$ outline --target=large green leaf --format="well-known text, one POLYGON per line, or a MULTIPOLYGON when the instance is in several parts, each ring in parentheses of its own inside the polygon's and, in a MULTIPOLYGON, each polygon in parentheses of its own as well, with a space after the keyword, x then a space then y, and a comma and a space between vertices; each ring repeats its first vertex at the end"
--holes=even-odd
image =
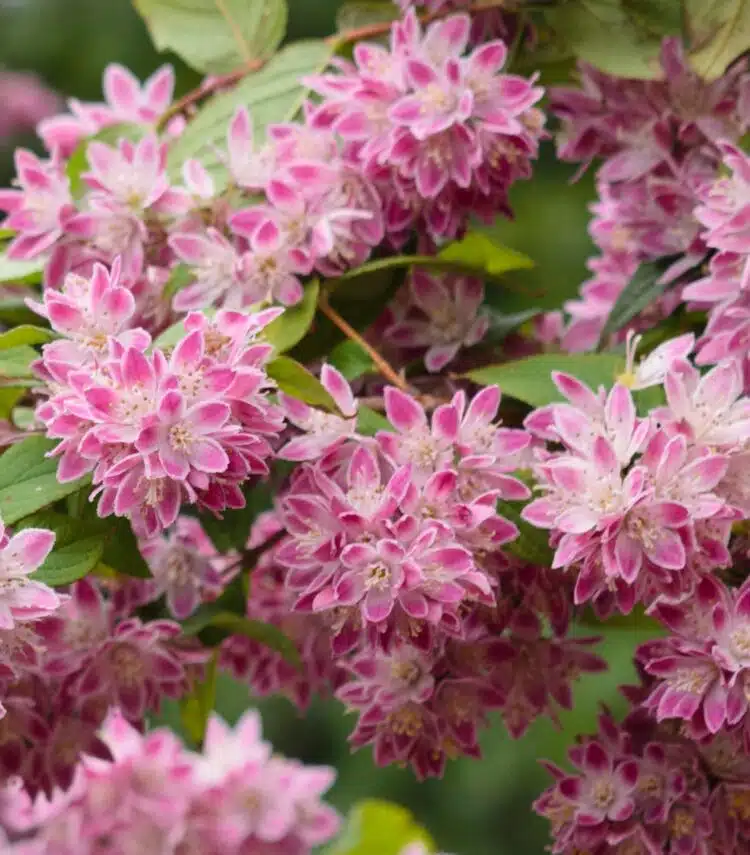
POLYGON ((34 345, 47 343, 57 338, 57 335, 49 329, 31 325, 24 324, 14 328, 4 333, 0 334, 0 351, 6 350, 24 345, 34 345))
POLYGON ((289 350, 302 340, 310 327, 315 316, 319 291, 319 282, 315 280, 307 284, 302 300, 295 305, 285 309, 284 313, 265 328, 262 334, 267 341, 274 346, 276 353, 280 354, 289 350))
POLYGON ((219 552, 226 553, 232 550, 244 551, 246 546, 252 525, 259 515, 272 507, 272 496, 267 484, 258 484, 245 491, 245 504, 244 508, 225 510, 220 519, 208 513, 200 515, 200 520, 203 528, 219 552))
POLYGON ((340 8, 336 17, 336 26, 339 31, 345 32, 376 24, 383 24, 399 19, 399 12, 395 5, 387 0, 351 0, 351 2, 345 2, 340 8))
POLYGON ((332 349, 328 360, 334 367, 338 369, 347 380, 351 381, 374 370, 374 365, 372 359, 362 346, 356 342, 348 339, 341 342, 332 349))
POLYGON ((40 258, 28 261, 21 261, 8 258, 6 252, 0 255, 0 282, 12 282, 35 283, 41 282, 46 259, 40 258))
POLYGON ((665 19, 661 35, 655 32, 655 20, 660 16, 653 2, 645 12, 648 0, 641 0, 635 16, 625 7, 622 0, 569 0, 545 11, 545 17, 552 27, 560 43, 568 45, 576 56, 600 69, 616 76, 628 78, 654 79, 660 76, 659 54, 661 46, 661 36, 671 31, 673 23, 671 15, 665 19), (649 22, 648 27, 643 26, 644 19, 649 22))
POLYGON ((691 48, 689 58, 693 67, 700 75, 711 81, 722 76, 731 63, 750 48, 750 3, 745 0, 684 0, 685 10, 685 28, 691 48))
POLYGON ((268 363, 266 367, 268 376, 275 381, 279 389, 289 395, 312 406, 326 409, 332 412, 338 412, 337 405, 330 394, 315 376, 308 371, 303 365, 286 356, 280 356, 268 363))
POLYGON ((272 55, 283 39, 286 30, 287 12, 285 0, 134 0, 136 8, 145 20, 155 45, 160 50, 172 50, 196 70, 209 74, 224 74, 267 58, 272 55))
POLYGON ((384 415, 366 406, 358 405, 357 426, 357 432, 365 436, 373 436, 379 431, 393 431, 393 426, 384 415))
MULTIPOLYGON (((13 297, 9 296, 0 300, 0 322, 10 327, 25 324, 29 324, 33 325, 39 321, 39 316, 31 309, 27 306, 23 295, 17 297, 13 297)), ((37 272, 34 276, 36 281, 41 281, 43 267, 43 263, 40 262, 37 272)), ((0 267, 5 267, 4 262, 0 260, 0 267)), ((23 294, 27 293, 24 288, 23 294)))
POLYGON ((551 378, 553 370, 572 375, 595 389, 600 385, 609 387, 613 385, 617 376, 624 368, 624 358, 618 354, 602 353, 598 354, 540 354, 516 361, 482 367, 466 373, 465 377, 481 385, 498 385, 503 393, 526 403, 533 407, 540 407, 563 398, 551 378))
POLYGON ((355 805, 348 816, 346 824, 339 838, 325 850, 325 855, 399 855, 408 844, 420 842, 424 844, 428 851, 434 851, 434 843, 428 832, 418 824, 412 814, 404 807, 384 800, 368 799, 355 805))
POLYGON ((27 379, 31 382, 35 376, 30 366, 32 362, 39 358, 39 354, 27 344, 0 349, 0 378, 19 379, 27 379))
POLYGON ((43 564, 34 574, 34 578, 52 586, 61 586, 69 584, 85 576, 99 563, 103 555, 106 536, 104 524, 83 522, 53 511, 43 511, 24 518, 19 524, 18 528, 41 528, 54 531, 56 536, 54 548, 43 564))
POLYGON ((54 442, 35 436, 27 439, 11 447, 0 456, 0 516, 6 524, 11 524, 77 491, 89 481, 88 475, 76 481, 60 484, 56 478, 57 460, 43 456, 55 446, 54 442))
MULTIPOLYGON (((308 90, 300 82, 304 76, 319 72, 331 58, 332 48, 325 40, 296 42, 284 48, 260 71, 248 76, 229 92, 217 95, 208 101, 191 121, 185 131, 171 144, 168 156, 168 170, 173 177, 179 178, 183 163, 189 158, 197 158, 214 172, 220 164, 216 149, 225 149, 228 124, 238 107, 246 107, 251 113, 256 140, 260 137, 268 124, 290 121, 299 110, 308 90)), ((216 183, 226 182, 226 172, 220 170, 215 176, 216 183)))

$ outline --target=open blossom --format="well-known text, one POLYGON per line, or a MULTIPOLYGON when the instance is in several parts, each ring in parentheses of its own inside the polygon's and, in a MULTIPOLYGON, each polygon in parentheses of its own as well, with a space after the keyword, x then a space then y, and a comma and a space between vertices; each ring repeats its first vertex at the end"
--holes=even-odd
POLYGON ((27 577, 41 566, 52 549, 55 539, 54 533, 48 530, 32 528, 24 529, 9 537, 0 519, 0 578, 2 582, 0 590, 0 630, 12 630, 16 624, 42 617, 55 611, 60 606, 60 600, 52 588, 40 582, 27 577))
POLYGON ((385 338, 403 348, 427 348, 424 358, 427 369, 432 372, 438 372, 451 362, 462 347, 470 347, 482 340, 489 327, 489 319, 480 309, 484 296, 484 288, 480 280, 446 275, 438 277, 417 269, 412 275, 410 286, 415 313, 386 330, 385 338))
POLYGON ((84 103, 76 99, 68 100, 70 113, 46 118, 39 124, 38 132, 49 151, 56 150, 68 157, 82 139, 96 134, 106 127, 121 123, 153 124, 166 110, 172 99, 175 79, 172 66, 163 66, 141 85, 128 69, 113 63, 105 68, 104 79, 105 103, 84 103))

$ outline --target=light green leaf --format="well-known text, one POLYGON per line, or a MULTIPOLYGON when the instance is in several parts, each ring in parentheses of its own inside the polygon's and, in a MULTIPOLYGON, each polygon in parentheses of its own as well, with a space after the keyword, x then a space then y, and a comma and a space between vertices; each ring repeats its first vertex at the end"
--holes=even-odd
POLYGON ((374 365, 370 356, 356 341, 346 340, 333 347, 328 360, 349 382, 361 376, 374 370, 374 365))
POLYGON ((481 385, 498 385, 503 393, 526 403, 533 407, 539 407, 564 399, 551 379, 552 372, 557 371, 569 374, 588 384, 595 390, 601 385, 608 387, 613 385, 617 376, 624 370, 624 358, 618 354, 601 353, 597 354, 540 354, 516 361, 474 369, 463 376, 481 385))
POLYGON ((375 24, 387 23, 396 20, 400 17, 397 7, 388 0, 352 0, 352 2, 345 2, 341 7, 336 17, 337 29, 341 32, 348 31, 375 24))
POLYGON ((424 844, 429 852, 434 851, 434 842, 427 831, 417 823, 412 814, 402 806, 382 800, 369 799, 358 803, 352 808, 340 837, 325 850, 325 855, 399 855, 408 844, 420 842, 424 844))
POLYGON ((33 379, 35 375, 31 369, 31 363, 39 358, 39 354, 27 344, 10 347, 0 351, 0 377, 18 380, 27 379, 34 384, 38 382, 33 379))
POLYGON ((268 363, 266 369, 268 376, 275 381, 281 391, 311 406, 325 409, 337 413, 338 409, 334 399, 317 378, 302 365, 289 357, 281 356, 268 363))
POLYGON ((0 456, 0 516, 8 526, 76 491, 89 482, 90 478, 86 476, 76 481, 60 484, 56 478, 57 460, 43 456, 57 444, 41 437, 31 437, 11 447, 0 456))
POLYGON ((15 348, 22 345, 29 345, 44 344, 56 339, 57 335, 49 329, 31 325, 21 325, 4 333, 0 334, 0 351, 6 350, 10 348, 15 348))
POLYGON ((11 420, 14 425, 20 429, 25 430, 29 428, 30 424, 23 424, 17 419, 17 414, 20 409, 16 405, 26 392, 26 387, 21 387, 12 386, 0 388, 0 418, 11 420))
POLYGON ((605 342, 611 334, 619 330, 656 300, 666 291, 668 284, 659 280, 664 272, 664 266, 657 262, 640 264, 634 275, 620 294, 611 310, 600 336, 600 341, 605 342))
POLYGON ((246 107, 251 114, 256 140, 261 139, 267 124, 288 122, 297 114, 308 91, 300 82, 304 76, 317 73, 326 65, 332 54, 332 47, 324 40, 314 41, 299 41, 284 48, 259 72, 249 75, 230 91, 211 98, 190 122, 185 131, 171 144, 168 156, 168 171, 173 178, 180 178, 182 165, 187 159, 198 158, 214 174, 214 178, 222 188, 226 183, 226 171, 214 172, 220 164, 216 150, 226 150, 227 126, 238 107, 246 107))
POLYGON ((145 20, 155 46, 160 50, 172 50, 196 70, 208 74, 225 74, 272 56, 284 37, 287 19, 287 8, 284 0, 134 0, 136 8, 145 20))
MULTIPOLYGON (((0 301, 0 323, 10 327, 18 325, 28 324, 32 325, 39 321, 39 316, 27 306, 23 297, 8 297, 0 301)), ((38 279, 40 282, 42 274, 42 269, 40 269, 38 279)), ((0 260, 0 267, 4 263, 0 260)))
POLYGON ((608 73, 624 78, 656 79, 661 73, 659 59, 661 36, 652 32, 642 26, 644 14, 642 8, 638 17, 627 12, 621 0, 570 0, 545 11, 545 18, 552 27, 559 41, 569 46, 577 57, 608 73))
POLYGON ((364 436, 374 436, 379 430, 393 431, 393 427, 386 417, 369 407, 361 405, 358 406, 357 423, 357 432, 364 436))
POLYGON ((46 259, 40 258, 28 261, 21 261, 8 258, 7 253, 2 253, 0 256, 0 282, 21 282, 29 284, 33 284, 41 282, 46 259))
POLYGON ((689 60, 694 69, 707 80, 714 80, 722 76, 731 63, 750 48, 750 2, 746 0, 717 0, 711 3, 704 0, 685 0, 686 30, 693 49, 689 53, 689 60))
POLYGON ((533 261, 524 254, 495 242, 489 234, 478 232, 469 232, 463 239, 445 245, 435 256, 415 255, 391 256, 370 261, 345 273, 331 283, 331 289, 337 293, 339 283, 379 271, 416 266, 434 270, 440 270, 479 276, 492 280, 500 278, 503 274, 513 270, 528 269, 534 266, 533 261))
POLYGON ((319 282, 315 280, 307 284, 302 300, 295 305, 285 309, 283 314, 266 327, 261 334, 272 345, 278 355, 289 350, 302 340, 310 327, 315 316, 319 291, 319 282))
POLYGON ((134 142, 140 140, 145 132, 144 126, 130 123, 119 123, 107 127, 96 134, 81 141, 76 147, 68 161, 65 170, 69 181, 71 194, 75 200, 83 196, 88 187, 82 177, 89 168, 88 153, 87 153, 89 142, 98 141, 114 147, 122 139, 126 139, 134 142))
POLYGON ((683 15, 680 0, 621 0, 621 6, 628 19, 633 26, 645 34, 660 37, 667 35, 677 35, 681 33, 683 26, 683 15))
POLYGON ((70 584, 88 574, 101 560, 104 549, 106 525, 102 522, 88 523, 51 511, 32 514, 19 522, 18 529, 33 528, 41 528, 53 531, 56 536, 54 548, 40 568, 33 574, 33 578, 54 587, 70 584))
POLYGON ((201 746, 204 738, 209 718, 216 705, 217 671, 217 661, 218 657, 215 653, 209 661, 204 674, 200 679, 196 679, 189 694, 180 701, 180 718, 185 731, 196 746, 201 746))
POLYGON ((172 269, 162 292, 163 299, 170 301, 178 291, 190 284, 194 281, 194 276, 190 267, 183 263, 178 263, 172 269))

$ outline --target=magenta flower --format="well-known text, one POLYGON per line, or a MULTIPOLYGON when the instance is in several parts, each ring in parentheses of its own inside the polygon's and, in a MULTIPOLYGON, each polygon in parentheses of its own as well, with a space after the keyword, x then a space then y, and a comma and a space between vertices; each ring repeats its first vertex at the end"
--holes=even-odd
POLYGON ((27 577, 41 566, 52 549, 55 539, 54 533, 48 530, 32 528, 21 530, 9 538, 0 519, 0 578, 2 582, 0 593, 0 630, 12 630, 17 623, 37 619, 55 611, 60 606, 60 600, 56 593, 43 583, 27 577))

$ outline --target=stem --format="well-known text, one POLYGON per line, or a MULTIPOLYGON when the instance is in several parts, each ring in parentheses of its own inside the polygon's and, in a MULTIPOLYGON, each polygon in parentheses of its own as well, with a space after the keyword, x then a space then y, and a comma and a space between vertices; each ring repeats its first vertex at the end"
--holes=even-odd
POLYGON ((321 293, 318 302, 318 307, 325 316, 352 341, 356 342, 370 357, 381 375, 398 388, 406 392, 410 391, 406 380, 400 375, 395 370, 379 352, 373 347, 331 306, 325 293, 321 293))
POLYGON ((156 131, 162 131, 171 119, 183 113, 190 107, 214 92, 236 84, 244 77, 261 69, 265 65, 266 60, 257 59, 249 62, 239 69, 224 75, 216 76, 192 90, 172 104, 162 115, 159 119, 156 127, 156 131))

